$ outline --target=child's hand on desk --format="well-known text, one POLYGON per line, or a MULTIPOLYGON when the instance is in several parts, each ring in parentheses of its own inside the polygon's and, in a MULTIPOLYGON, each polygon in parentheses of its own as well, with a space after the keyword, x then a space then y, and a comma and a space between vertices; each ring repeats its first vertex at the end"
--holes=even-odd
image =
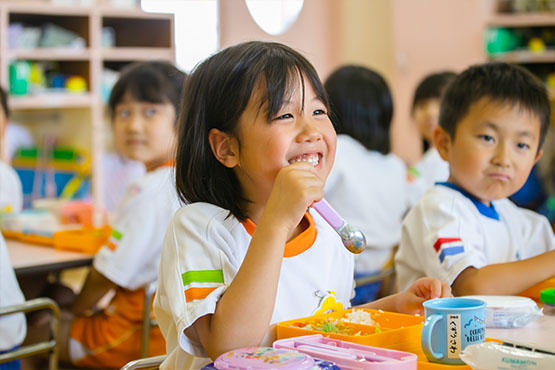
POLYGON ((452 297, 451 289, 449 285, 446 283, 434 278, 421 278, 414 282, 408 289, 403 292, 399 293, 397 304, 397 311, 399 312, 411 314, 422 314, 424 313, 422 305, 423 302, 430 299, 439 298, 452 297))

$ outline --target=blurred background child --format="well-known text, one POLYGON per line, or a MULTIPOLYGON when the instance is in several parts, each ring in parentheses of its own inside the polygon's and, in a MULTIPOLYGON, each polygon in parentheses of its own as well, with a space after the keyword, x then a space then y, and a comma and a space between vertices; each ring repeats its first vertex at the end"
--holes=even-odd
MULTIPOLYGON (((116 214, 109 242, 98 251, 82 289, 71 305, 71 311, 64 312, 60 349, 60 359, 79 366, 102 368, 117 368, 140 357, 145 293, 144 288, 148 283, 156 282, 163 236, 169 220, 180 206, 173 181, 177 118, 179 113, 179 102, 186 75, 168 62, 143 62, 126 67, 111 92, 109 104, 116 145, 125 157, 143 163, 147 171, 146 175, 129 186, 116 214), (116 290, 106 309, 94 311, 97 304, 110 290, 116 290)), ((149 356, 165 353, 163 337, 155 326, 150 333, 149 356)))
MULTIPOLYGON (((23 205, 23 200, 22 185, 19 177, 13 168, 9 165, 0 160, 0 214, 6 212, 17 212, 21 210, 23 205)), ((7 101, 7 97, 4 89, 0 87, 0 138, 3 138, 6 133, 9 120, 10 113, 7 101)), ((0 147, 0 148, 0 153, 7 149, 0 147)))
MULTIPOLYGON (((419 198, 426 190, 434 185, 438 181, 445 181, 449 174, 449 168, 448 163, 441 158, 434 146, 433 141, 433 133, 438 124, 441 99, 444 92, 449 83, 455 78, 456 74, 450 71, 444 71, 430 74, 424 77, 418 85, 414 93, 411 112, 411 115, 422 137, 424 153, 422 157, 410 170, 411 176, 416 177, 416 181, 420 183, 421 190, 416 196, 419 198)), ((415 203, 418 199, 413 200, 415 203)))
MULTIPOLYGON (((333 72, 323 85, 328 95, 331 112, 330 116, 337 134, 337 148, 335 162, 326 183, 325 198, 348 222, 360 228, 366 237, 368 248, 356 257, 355 278, 359 279, 372 276, 381 271, 392 257, 393 248, 400 242, 402 219, 408 207, 407 192, 407 173, 405 163, 390 151, 390 129, 393 113, 393 100, 387 83, 381 75, 367 67, 350 65, 341 67, 333 72)), ((358 286, 352 304, 356 305, 375 300, 381 283, 358 286)))

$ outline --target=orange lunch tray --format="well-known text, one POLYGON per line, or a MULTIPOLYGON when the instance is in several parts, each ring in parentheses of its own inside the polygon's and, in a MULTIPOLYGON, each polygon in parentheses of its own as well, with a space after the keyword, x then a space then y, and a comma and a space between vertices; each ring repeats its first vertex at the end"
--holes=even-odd
POLYGON ((551 288, 555 288, 555 277, 550 278, 543 281, 518 294, 520 296, 522 296, 530 298, 538 302, 540 301, 540 292, 545 289, 551 288))
POLYGON ((276 328, 276 334, 278 339, 315 334, 321 334, 327 337, 365 345, 380 347, 385 347, 399 343, 411 341, 416 336, 419 340, 424 319, 423 317, 368 309, 355 309, 358 310, 368 312, 377 325, 367 325, 348 322, 344 322, 345 325, 355 329, 353 331, 360 331, 360 335, 352 335, 308 329, 301 327, 308 324, 328 320, 337 320, 342 318, 346 318, 346 313, 353 311, 351 310, 340 311, 293 320, 285 321, 278 324, 276 328))
POLYGON ((111 232, 111 228, 107 226, 99 228, 85 227, 81 229, 61 231, 54 233, 54 247, 57 249, 84 253, 94 255, 100 248, 103 245, 107 242, 111 232))
MULTIPOLYGON (((447 369, 458 370, 472 369, 466 365, 450 365, 434 363, 428 361, 421 347, 421 331, 425 317, 367 309, 356 309, 370 313, 371 317, 379 326, 360 324, 345 322, 345 325, 351 326, 365 335, 349 335, 306 329, 296 326, 315 322, 315 320, 337 319, 344 318, 346 313, 353 309, 281 322, 276 327, 277 339, 281 339, 316 334, 320 334, 326 337, 343 340, 349 342, 413 353, 417 355, 417 370, 443 370, 447 369), (376 328, 381 329, 376 334, 376 328)), ((486 341, 492 340, 486 337, 486 341)))
POLYGON ((52 247, 54 245, 54 241, 53 236, 42 235, 29 233, 18 232, 14 231, 2 230, 2 233, 6 239, 11 239, 16 240, 27 243, 39 245, 52 247))

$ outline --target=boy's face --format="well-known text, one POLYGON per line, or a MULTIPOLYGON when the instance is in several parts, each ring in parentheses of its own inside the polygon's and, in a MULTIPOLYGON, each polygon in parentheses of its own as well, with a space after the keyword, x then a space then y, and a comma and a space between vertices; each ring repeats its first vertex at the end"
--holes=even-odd
POLYGON ((272 190, 275 179, 280 169, 297 160, 305 161, 313 165, 317 170, 320 177, 326 179, 331 169, 335 157, 336 135, 325 106, 317 97, 312 88, 305 77, 305 93, 303 106, 302 88, 300 81, 289 101, 285 101, 283 106, 269 124, 265 111, 259 109, 260 95, 262 89, 256 90, 239 120, 239 145, 237 149, 239 153, 239 163, 234 168, 240 182, 246 198, 250 201, 261 205, 265 204, 272 190))
POLYGON ((449 162, 450 168, 450 174, 449 181, 461 187, 473 195, 484 204, 489 205, 491 201, 507 197, 515 193, 524 185, 534 165, 541 156, 541 151, 538 152, 541 122, 538 116, 511 104, 496 102, 486 98, 482 99, 471 105, 467 114, 459 123, 456 129, 455 138, 451 138, 440 126, 435 133, 435 143, 443 159, 449 162))
POLYGON ((431 145, 433 145, 433 133, 435 128, 438 124, 439 115, 440 111, 440 99, 435 98, 432 98, 421 101, 415 105, 413 112, 413 118, 422 137, 431 145))
POLYGON ((136 101, 127 92, 115 109, 113 119, 114 135, 116 148, 125 156, 130 159, 143 162, 148 172, 156 168, 173 157, 176 138, 175 125, 176 114, 172 103, 163 103, 159 104, 136 101))

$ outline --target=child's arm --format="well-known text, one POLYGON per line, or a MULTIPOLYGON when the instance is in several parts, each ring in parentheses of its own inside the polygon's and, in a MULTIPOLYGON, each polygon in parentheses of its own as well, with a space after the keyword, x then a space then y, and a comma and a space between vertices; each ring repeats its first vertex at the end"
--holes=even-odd
POLYGON ((468 267, 459 274, 452 285, 455 295, 512 295, 517 294, 546 279, 555 276, 555 249, 531 258, 519 261, 488 265, 478 269, 472 267, 468 267))
POLYGON ((307 163, 297 162, 282 169, 277 176, 268 200, 259 219, 245 258, 238 272, 222 297, 218 302, 214 314, 201 317, 186 332, 188 336, 198 337, 208 355, 212 358, 232 349, 260 345, 269 327, 274 307, 285 244, 293 231, 299 224, 309 206, 323 197, 323 182, 313 167, 307 163))
POLYGON ((112 289, 118 287, 113 282, 100 273, 92 266, 82 289, 76 298, 71 308, 72 313, 79 315, 94 307, 102 297, 112 289))
POLYGON ((423 314, 422 303, 429 299, 451 297, 451 289, 448 284, 434 278, 421 278, 413 283, 408 289, 402 292, 388 296, 361 306, 360 307, 412 314, 423 314))

